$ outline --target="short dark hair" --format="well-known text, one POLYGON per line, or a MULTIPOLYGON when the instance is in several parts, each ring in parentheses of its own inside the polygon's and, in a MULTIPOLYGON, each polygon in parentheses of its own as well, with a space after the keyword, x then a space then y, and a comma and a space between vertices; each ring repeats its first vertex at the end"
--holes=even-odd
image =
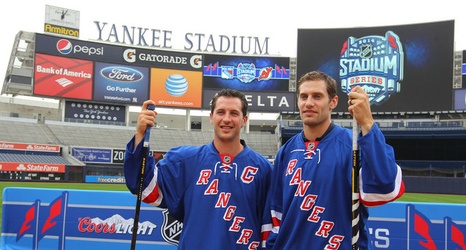
POLYGON ((316 80, 324 80, 326 83, 326 88, 330 99, 331 99, 337 95, 337 85, 336 80, 327 74, 319 71, 312 71, 303 75, 299 80, 297 84, 297 93, 299 96, 299 89, 303 82, 307 81, 316 80))
POLYGON ((230 97, 239 98, 241 101, 242 106, 241 109, 244 117, 245 115, 246 117, 248 110, 248 103, 244 94, 240 91, 232 89, 223 89, 216 93, 212 99, 211 106, 211 113, 213 113, 215 109, 217 100, 218 98, 223 96, 226 97, 230 97))

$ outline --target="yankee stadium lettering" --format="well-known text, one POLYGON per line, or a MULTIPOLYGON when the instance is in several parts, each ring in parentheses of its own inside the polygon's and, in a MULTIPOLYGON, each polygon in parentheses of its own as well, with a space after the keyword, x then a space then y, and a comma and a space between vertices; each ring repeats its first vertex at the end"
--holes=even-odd
POLYGON ((211 52, 250 54, 258 54, 269 55, 269 37, 260 38, 255 36, 250 36, 234 35, 230 36, 186 32, 183 37, 174 36, 172 30, 167 30, 133 26, 110 24, 106 22, 94 21, 95 26, 97 29, 97 40, 101 41, 149 47, 168 49, 172 49, 174 42, 176 46, 184 37, 184 44, 183 48, 177 48, 188 51, 211 52))

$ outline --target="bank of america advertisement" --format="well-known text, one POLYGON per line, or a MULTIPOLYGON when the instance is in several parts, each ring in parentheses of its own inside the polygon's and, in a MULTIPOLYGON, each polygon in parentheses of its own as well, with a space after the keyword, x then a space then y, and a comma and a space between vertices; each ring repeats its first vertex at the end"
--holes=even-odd
POLYGON ((73 58, 68 58, 36 53, 35 58, 34 82, 33 91, 34 95, 85 100, 92 100, 93 77, 94 73, 93 65, 94 67, 93 61, 84 60, 73 58))

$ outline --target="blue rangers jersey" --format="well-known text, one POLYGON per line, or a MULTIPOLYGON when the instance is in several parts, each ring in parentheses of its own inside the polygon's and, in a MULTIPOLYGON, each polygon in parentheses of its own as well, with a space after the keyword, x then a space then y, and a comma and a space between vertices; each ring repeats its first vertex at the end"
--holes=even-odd
MULTIPOLYGON (((260 232, 264 215, 270 217, 270 212, 265 210, 267 194, 270 186, 272 165, 268 160, 250 148, 242 141, 244 148, 238 155, 234 156, 219 154, 212 143, 201 146, 184 146, 173 148, 166 153, 165 158, 159 161, 155 165, 153 156, 148 158, 142 198, 143 202, 159 207, 168 208, 169 213, 183 224, 183 228, 178 246, 179 249, 260 249, 261 245, 265 245, 265 239, 260 232)), ((137 194, 140 168, 142 160, 142 142, 133 152, 134 138, 127 145, 124 162, 124 170, 127 187, 133 194, 137 194)))
MULTIPOLYGON (((352 180, 352 131, 332 124, 331 129, 320 141, 305 141, 304 132, 299 133, 291 138, 280 148, 275 161, 274 173, 272 178, 271 205, 271 211, 273 219, 273 228, 267 241, 267 249, 278 249, 283 250, 294 249, 351 249, 352 229, 351 218, 352 196, 351 186, 352 180)), ((371 130, 364 137, 359 137, 358 142, 360 149, 360 201, 359 246, 361 250, 369 248, 368 233, 365 227, 368 216, 368 211, 367 207, 379 205, 395 200, 404 193, 401 168, 396 164, 393 148, 385 143, 385 138, 375 123, 371 130)))

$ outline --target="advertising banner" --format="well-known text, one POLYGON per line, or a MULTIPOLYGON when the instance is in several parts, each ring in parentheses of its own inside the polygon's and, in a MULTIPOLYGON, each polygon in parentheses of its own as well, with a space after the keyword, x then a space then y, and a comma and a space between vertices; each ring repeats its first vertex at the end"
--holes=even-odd
POLYGON ((465 204, 420 203, 393 202, 379 207, 371 208, 369 211, 370 215, 368 225, 373 245, 375 249, 404 249, 408 250, 429 249, 445 250, 462 249, 466 249, 465 237, 466 235, 466 215, 464 212, 465 204))
POLYGON ((148 68, 133 66, 128 66, 96 62, 95 65, 94 94, 94 100, 98 101, 113 102, 129 104, 141 104, 148 99, 149 87, 149 72, 148 68))
POLYGON ((202 71, 173 70, 171 69, 163 69, 151 68, 150 95, 150 99, 155 101, 157 106, 164 107, 191 108, 201 108, 202 100, 202 91, 203 87, 202 80, 202 71))
MULTIPOLYGON (((289 111, 297 111, 296 102, 296 94, 293 92, 264 92, 248 91, 244 91, 244 93, 249 105, 248 110, 251 112, 266 112, 289 111)), ((204 96, 202 108, 207 109, 211 109, 211 98, 219 91, 212 89, 205 89, 203 92, 204 96)))
MULTIPOLYGON (((4 189, 3 198, 2 232, 1 249, 31 249, 35 250, 58 249, 128 249, 131 242, 132 230, 136 200, 134 196, 128 192, 120 191, 98 191, 20 188, 8 188, 4 189)), ((466 223, 465 204, 418 203, 394 202, 385 205, 369 209, 370 216, 367 225, 372 247, 372 249, 404 249, 408 250, 427 249, 449 250, 454 249, 465 249, 466 223)), ((175 250, 178 243, 183 224, 169 216, 166 210, 142 203, 137 240, 137 249, 155 250, 160 249, 175 250)))
POLYGON ((90 163, 112 163, 113 154, 112 153, 112 149, 102 148, 90 148, 72 147, 71 150, 71 155, 77 159, 83 162, 90 163))
POLYGON ((43 144, 25 143, 8 142, 4 142, 0 141, 0 150, 22 150, 26 151, 43 152, 59 153, 61 147, 58 145, 43 144))
POLYGON ((35 61, 34 78, 34 85, 33 89, 34 95, 68 98, 75 99, 88 100, 92 100, 93 76, 93 62, 91 61, 68 58, 36 53, 34 63, 35 61))
POLYGON ((118 63, 124 63, 123 54, 124 47, 120 46, 85 41, 81 40, 66 38, 59 36, 44 35, 42 34, 36 33, 35 48, 35 52, 71 58, 75 58, 93 61, 98 61, 118 63))
POLYGON ((40 173, 65 173, 65 165, 63 164, 46 163, 20 162, 0 162, 0 170, 3 171, 25 172, 40 173))
MULTIPOLYGON (((1 249, 30 249, 34 250, 59 249, 108 249, 117 250, 130 248, 135 210, 136 198, 128 192, 116 191, 97 191, 46 189, 12 188, 5 188, 3 195, 3 208, 1 249)), ((176 244, 183 225, 171 218, 164 210, 144 204, 141 205, 136 249, 141 250, 176 249, 176 244)))

